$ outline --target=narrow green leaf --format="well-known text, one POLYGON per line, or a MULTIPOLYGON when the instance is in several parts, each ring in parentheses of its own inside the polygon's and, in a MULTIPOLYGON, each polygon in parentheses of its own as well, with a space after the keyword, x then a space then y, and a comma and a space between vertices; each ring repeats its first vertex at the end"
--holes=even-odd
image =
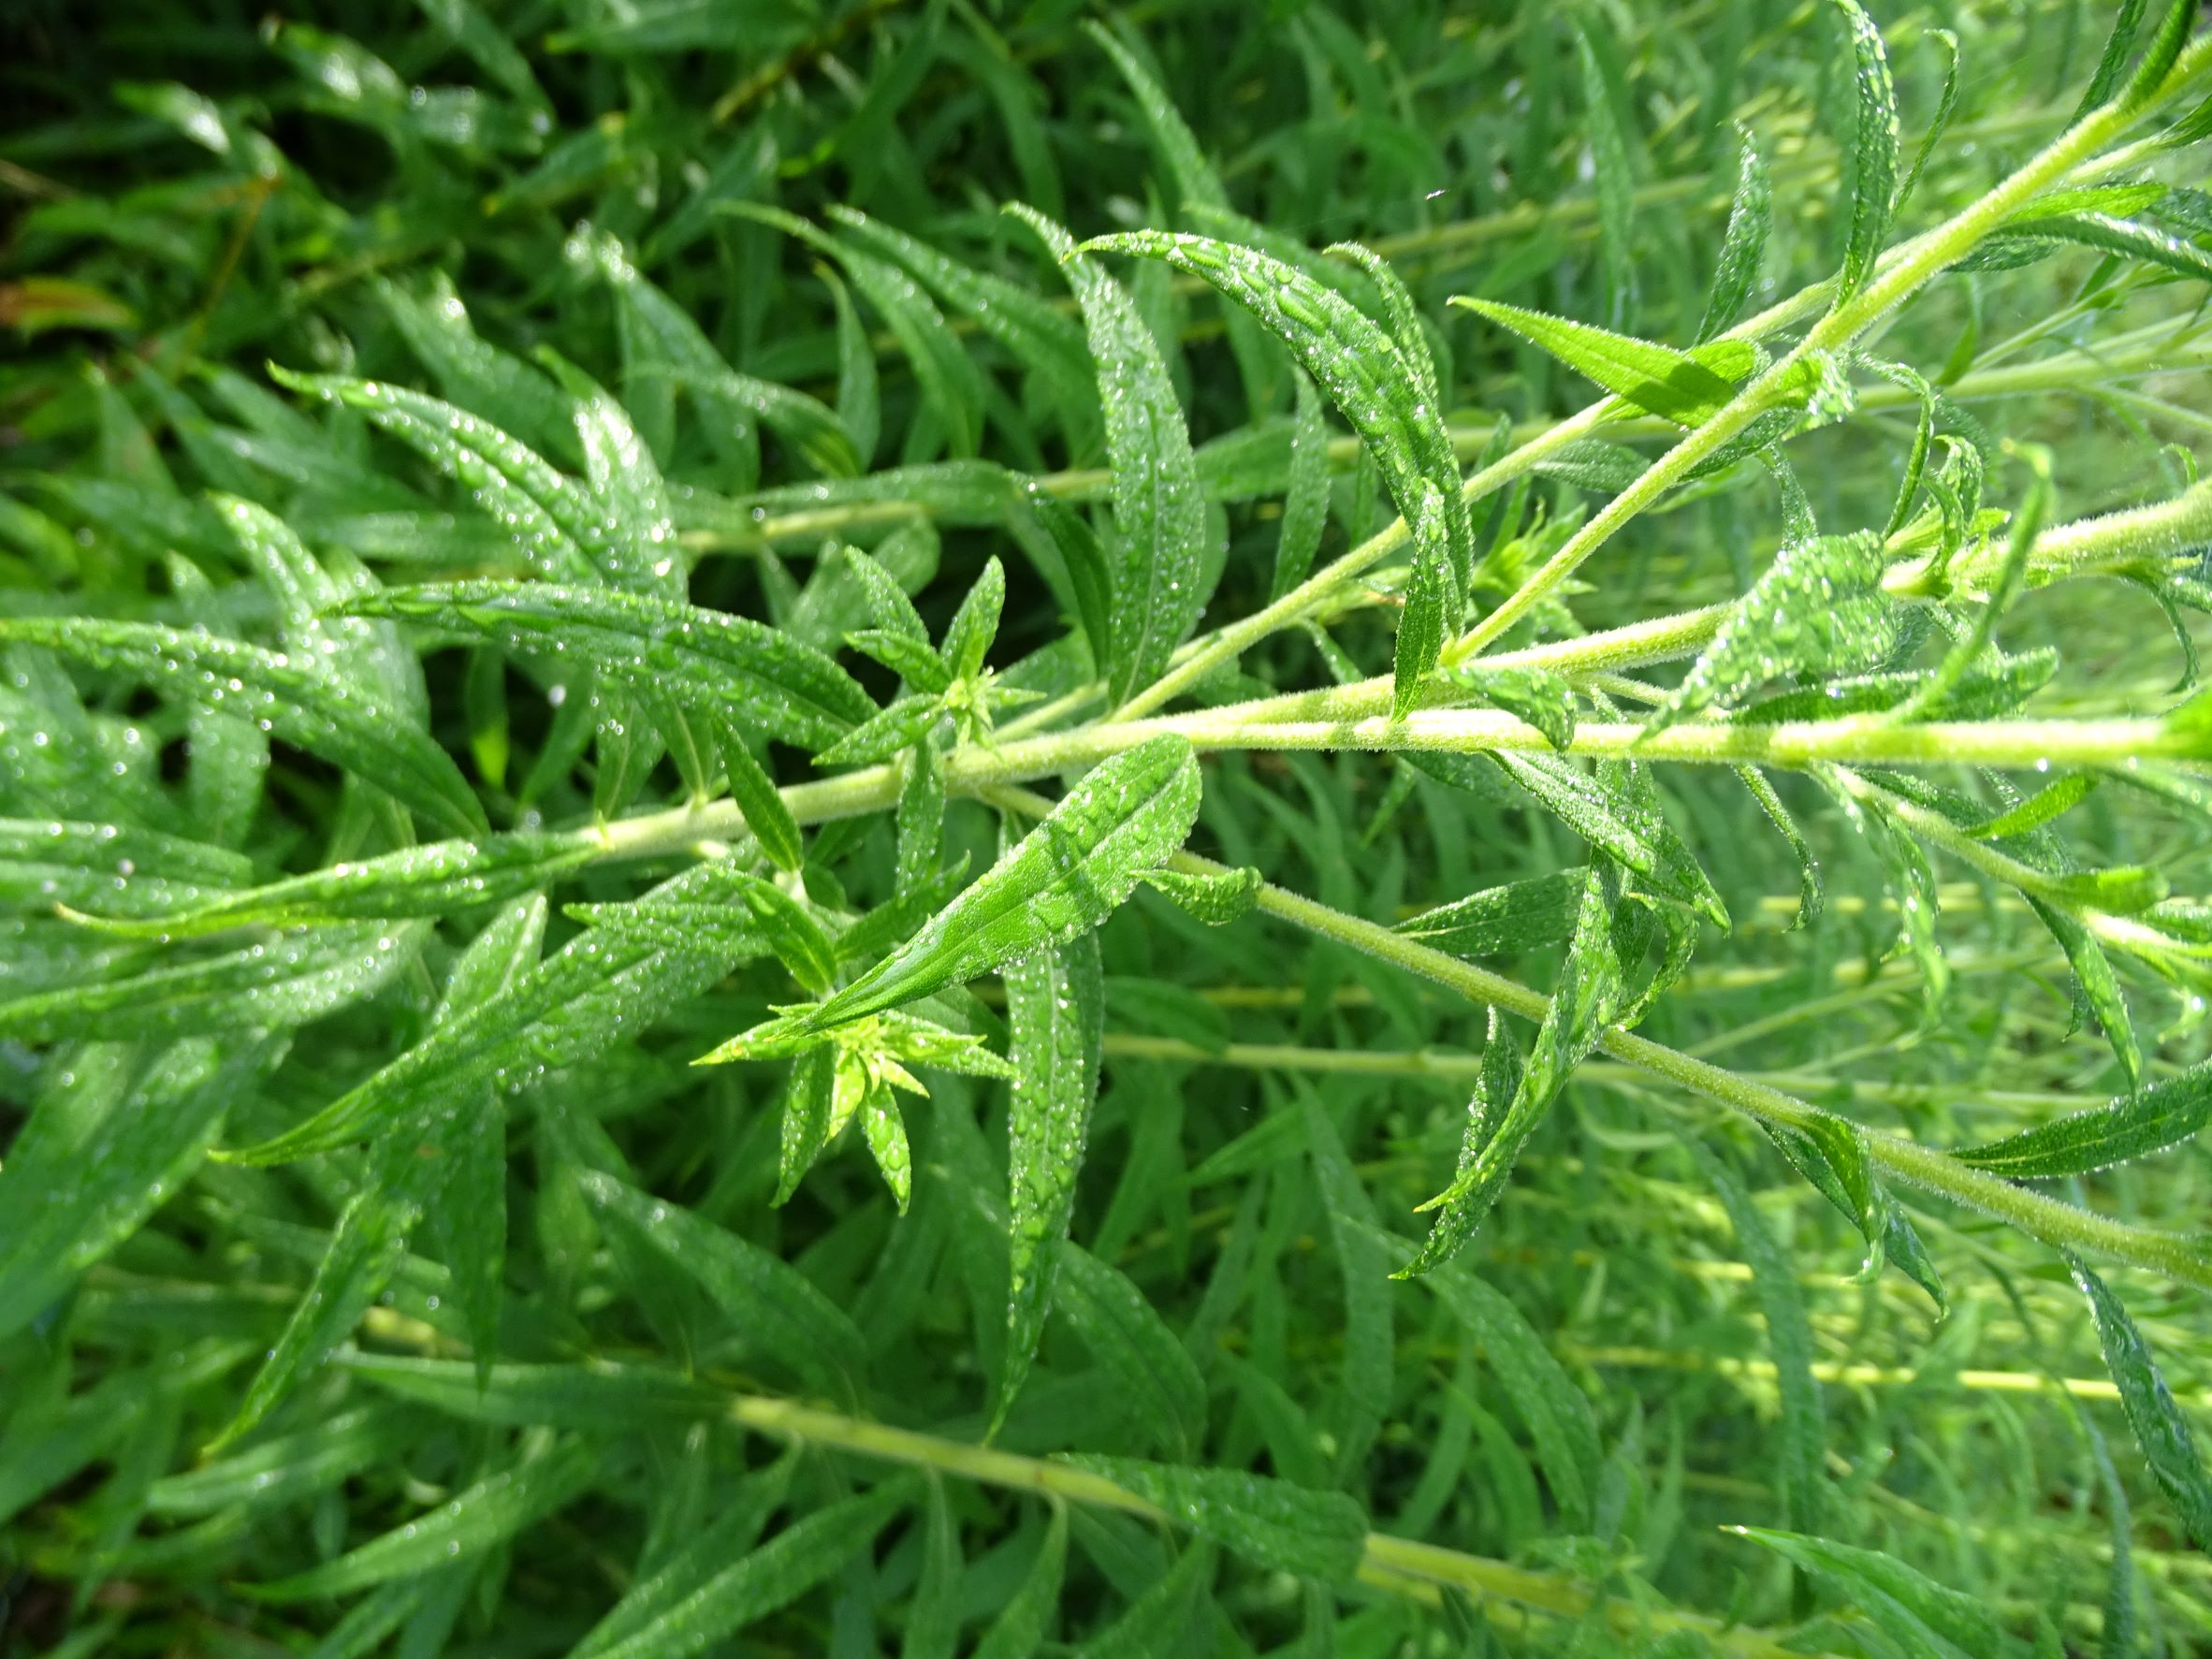
POLYGON ((1058 226, 1029 209, 1011 208, 1043 241, 1073 288, 1084 316, 1090 351, 1095 361, 1113 475, 1113 506, 1119 548, 1113 568, 1109 699, 1117 706, 1158 678, 1175 648, 1195 625, 1207 597, 1201 583, 1207 526, 1185 416, 1153 338, 1127 294, 1058 226))
POLYGON ((1957 101, 1960 50, 1957 36, 1947 29, 1928 29, 1928 35, 1945 54, 1944 75, 1937 108, 1926 127, 1904 179, 1897 192, 1892 214, 1901 213, 1914 194, 1927 164, 1946 131, 1957 101))
POLYGON ((222 848, 127 824, 0 819, 0 907, 40 913, 60 906, 78 910, 146 916, 218 900, 252 881, 253 865, 244 855, 222 848))
POLYGON ((11 1337, 36 1317, 80 1273, 122 1244, 179 1190, 212 1145, 226 1113, 281 1055, 282 1044, 265 1040, 224 1043, 197 1036, 166 1050, 139 1077, 82 1064, 49 1085, 0 1171, 0 1337, 11 1337), (73 1121, 68 1136, 48 1133, 40 1124, 65 1116, 73 1121))
MULTIPOLYGON (((793 1452, 744 1479, 711 1521, 683 1539, 673 1550, 655 1558, 649 1545, 637 1577, 621 1598, 572 1652, 569 1659, 590 1659, 658 1624, 671 1610, 689 1602, 734 1563, 749 1556, 774 1512, 787 1503, 797 1459, 793 1452)), ((677 1632, 663 1629, 664 1637, 680 1642, 685 1638, 677 1632)))
POLYGON ((1059 1600, 1066 1567, 1068 1522, 1066 1506, 1053 1506, 1036 1558, 1013 1594, 1008 1597, 973 1652, 972 1659, 1031 1659, 1047 1637, 1059 1600))
POLYGON ((1805 837, 1768 779, 1754 765, 1743 764, 1732 768, 1788 845, 1798 865, 1800 880, 1798 908, 1790 924, 1789 931, 1800 930, 1816 919, 1824 908, 1825 893, 1819 864, 1805 837))
POLYGON ((1593 172, 1596 189, 1600 228, 1598 254, 1605 279, 1608 321, 1618 327, 1635 311, 1637 295, 1634 225, 1634 175, 1630 159, 1629 140, 1595 46, 1587 30, 1578 22, 1574 26, 1593 172))
POLYGON ((1078 1466, 1102 1476, 1165 1512, 1174 1523, 1272 1570, 1324 1580, 1347 1580, 1356 1575, 1367 1537, 1366 1519, 1358 1503, 1343 1493, 1318 1492, 1239 1470, 1194 1467, 1128 1459, 1085 1455, 1070 1459, 1078 1466))
POLYGON ((972 679, 982 672, 987 653, 997 635, 1005 597, 1006 581, 1002 564, 996 556, 987 560, 982 570, 946 627, 941 647, 942 660, 955 680, 972 679))
POLYGON ((0 1001, 0 1034, 35 1041, 55 1041, 72 1038, 181 1037, 211 1028, 278 1029, 305 1024, 377 994, 414 961, 432 924, 427 921, 343 924, 285 935, 214 955, 188 958, 92 982, 81 982, 0 1001))
POLYGON ((1006 1359, 994 1419, 1002 1421, 1029 1370, 1049 1311, 1059 1245, 1067 1237, 1100 1065, 1105 999, 1096 936, 1087 932, 1058 947, 1041 949, 1008 965, 1004 971, 1013 1070, 1009 1134, 1011 1289, 1008 1297, 1006 1359))
POLYGON ((228 1458, 159 1478, 149 1492, 149 1511, 162 1516, 204 1516, 240 1506, 261 1508, 284 1506, 333 1487, 361 1470, 388 1463, 404 1453, 419 1433, 419 1419, 403 1407, 379 1403, 340 1413, 293 1433, 270 1438, 228 1458))
POLYGON ((1837 212, 1843 230, 1835 303, 1840 308, 1865 284, 1886 239, 1897 192, 1899 144, 1899 123, 1895 91, 1882 34, 1856 0, 1830 0, 1840 10, 1853 62, 1853 115, 1848 140, 1843 143, 1843 200, 1837 212))
POLYGON ((863 1494, 837 1502, 790 1525, 756 1550, 726 1566, 618 1641, 587 1649, 592 1659, 686 1659, 805 1594, 867 1547, 897 1510, 910 1501, 911 1488, 906 1481, 892 1481, 863 1494))
MULTIPOLYGON (((590 1057, 720 979, 740 955, 765 953, 764 943, 718 936, 685 941, 624 938, 612 929, 589 927, 505 991, 456 1018, 304 1123, 255 1145, 226 1155, 239 1163, 278 1163, 365 1139, 429 1102, 456 1098, 483 1084, 508 1091, 539 1080, 554 1069, 590 1057)), ((665 902, 724 900, 736 870, 706 863, 666 882, 647 896, 665 902)))
POLYGON ((448 754, 415 724, 360 691, 285 654, 211 634, 155 624, 87 618, 0 617, 0 639, 44 646, 107 673, 129 677, 177 699, 235 716, 374 784, 448 832, 464 835, 485 829, 483 809, 448 754))
POLYGON ((536 890, 589 863, 597 852, 588 837, 517 831, 480 839, 444 841, 337 865, 179 910, 130 919, 93 916, 104 932, 131 937, 188 939, 244 926, 293 927, 383 918, 441 917, 536 890))
MULTIPOLYGON (((1588 1054, 1618 1010, 1623 992, 1623 964, 1615 944, 1616 913, 1623 903, 1623 882, 1618 866, 1600 859, 1586 870, 1572 942, 1527 1067, 1520 1070, 1512 1095, 1495 1101, 1483 1097, 1481 1113, 1471 1112, 1469 1134, 1487 1133, 1470 1158, 1463 1150, 1462 1167, 1445 1191, 1423 1208, 1444 1209, 1448 1220, 1435 1229, 1415 1260, 1398 1277, 1426 1273, 1471 1238, 1498 1199, 1529 1137, 1547 1113, 1572 1070, 1588 1054)), ((1502 1088, 1507 1074, 1501 1067, 1494 1078, 1502 1088)), ((1486 1048, 1486 1070, 1492 1066, 1492 1052, 1486 1048)))
POLYGON ((1433 948, 1468 959, 1519 954, 1528 949, 1572 939, 1585 887, 1586 870, 1577 867, 1490 888, 1401 922, 1395 929, 1433 948))
POLYGON ((1294 411, 1290 462, 1269 592, 1270 602, 1282 598, 1307 578, 1326 528, 1329 483, 1329 432, 1323 417, 1323 406, 1312 377, 1302 369, 1294 371, 1294 411))
POLYGON ((1450 303, 1474 312, 1528 340, 1639 410, 1691 427, 1701 425, 1734 399, 1737 385, 1755 365, 1754 350, 1746 342, 1715 340, 1688 353, 1584 324, 1489 300, 1454 297, 1450 303))
POLYGON ((866 1344, 845 1314, 791 1264, 677 1206, 662 1202, 597 1171, 584 1171, 576 1176, 584 1194, 598 1209, 628 1228, 671 1267, 691 1275, 728 1317, 757 1354, 790 1366, 818 1387, 843 1386, 866 1372, 866 1344))
POLYGON ((1420 400, 1419 375, 1385 332, 1345 299, 1303 272, 1257 251, 1208 238, 1147 231, 1095 239, 1085 248, 1154 257, 1204 281, 1248 311, 1288 347, 1302 368, 1325 389, 1373 457, 1413 538, 1414 573, 1399 631, 1393 706, 1402 714, 1411 706, 1416 688, 1437 662, 1445 631, 1457 626, 1472 570, 1472 531, 1456 459, 1438 408, 1420 400))
POLYGON ((1579 716, 1576 688, 1564 677, 1535 668, 1485 667, 1477 664, 1447 671, 1448 682, 1511 714, 1542 734, 1556 750, 1564 751, 1570 746, 1579 716))
POLYGON ((1055 1252, 1055 1303, 1111 1382, 1116 1405, 1142 1433, 1164 1442, 1176 1455, 1186 1455, 1202 1438, 1206 1396, 1205 1384, 1191 1356, 1128 1277, 1066 1240, 1055 1252))
POLYGON ((820 749, 871 714, 875 706, 843 669, 804 643, 752 618, 605 589, 535 583, 469 582, 387 590, 353 602, 359 613, 410 618, 459 637, 488 640, 508 650, 577 662, 616 683, 649 691, 685 706, 720 712, 780 740, 820 749))
POLYGON ((1768 170, 1748 130, 1739 128, 1740 151, 1739 172, 1722 247, 1696 336, 1700 343, 1715 338, 1734 324, 1760 281, 1773 215, 1771 181, 1768 170))
POLYGON ((2016 1179, 2045 1179, 2086 1173, 2176 1145, 2192 1137, 2212 1115, 2212 1062, 2204 1062, 2143 1090, 2117 1097, 2106 1105, 2075 1113, 1986 1144, 1954 1153, 1959 1160, 2016 1179))
POLYGON ((419 1573, 457 1558, 480 1554, 574 1501, 587 1490, 596 1474, 597 1453, 586 1444, 573 1440, 539 1459, 492 1476, 420 1518, 316 1567, 265 1585, 246 1587, 246 1594, 265 1602, 293 1602, 345 1594, 419 1573))
POLYGON ((796 872, 804 862, 804 844, 801 831, 772 779, 746 739, 739 720, 720 718, 716 723, 720 753, 731 797, 764 852, 779 869, 796 872))
POLYGON ((1569 761, 1544 755, 1500 753, 1494 757, 1511 778, 1590 844, 1639 875, 1654 894, 1682 905, 1724 929, 1728 924, 1726 909, 1706 875, 1654 805, 1579 769, 1569 761))
POLYGON ((2023 896, 2064 951, 2074 973, 2079 996, 2101 1026, 2130 1088, 2140 1085, 2144 1060, 2123 991, 2103 945, 2073 911, 2026 892, 2023 896))
POLYGON ((1890 1555, 1799 1534, 1747 1527, 1728 1529, 1838 1586, 1870 1622, 1906 1652, 1939 1659, 1960 1654, 1966 1659, 2007 1659, 2023 1649, 2007 1635, 1992 1611, 1980 1599, 1944 1588, 1890 1555))
POLYGON ((1186 738, 1163 734, 1113 757, 1086 775, 1035 830, 897 951, 803 1017, 803 1028, 818 1031, 867 1016, 975 977, 1038 949, 1058 944, 1098 925, 1126 899, 1141 876, 1180 848, 1196 818, 1201 786, 1197 759, 1186 738))
POLYGON ((1775 1452, 1785 1517, 1794 1531, 1820 1527, 1826 1487, 1823 1477, 1825 1429, 1820 1386, 1812 1372, 1813 1340, 1793 1260, 1776 1240, 1754 1202, 1723 1164, 1696 1142, 1688 1143, 1703 1175, 1720 1196, 1752 1277, 1753 1286, 1766 1327, 1768 1346, 1774 1362, 1781 1410, 1775 1452))

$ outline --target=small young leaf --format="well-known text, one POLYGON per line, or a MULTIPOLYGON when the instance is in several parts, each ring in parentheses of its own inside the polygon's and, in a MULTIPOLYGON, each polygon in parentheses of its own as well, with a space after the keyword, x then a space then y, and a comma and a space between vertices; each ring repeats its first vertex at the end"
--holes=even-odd
POLYGON ((802 1018, 804 1028, 817 1032, 889 1009, 977 976, 1036 949, 1055 945, 1097 925, 1125 900, 1142 872, 1158 865, 1181 846, 1195 820, 1201 785, 1196 758, 1186 739, 1171 734, 1156 736, 1106 761, 1081 779, 1035 830, 897 951, 802 1018))
POLYGON ((1454 297, 1449 303, 1470 310, 1532 342, 1641 412, 1655 415, 1687 427, 1701 425, 1735 398, 1737 384, 1756 366, 1754 349, 1745 342, 1713 341, 1687 353, 1598 327, 1490 300, 1454 297))
POLYGON ((1143 882, 1168 896, 1186 911, 1207 925, 1221 926, 1241 919, 1254 910, 1264 880, 1258 869, 1244 866, 1220 875, 1196 875, 1157 868, 1142 873, 1143 882))
POLYGON ((716 721, 720 757, 731 796, 765 856, 782 871, 796 872, 804 862, 804 845, 800 829, 771 778, 746 740, 738 720, 725 718, 716 721))

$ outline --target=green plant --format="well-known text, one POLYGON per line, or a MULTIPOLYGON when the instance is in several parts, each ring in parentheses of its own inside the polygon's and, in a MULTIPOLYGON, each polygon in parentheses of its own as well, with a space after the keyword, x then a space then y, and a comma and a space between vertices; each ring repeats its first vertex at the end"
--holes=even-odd
MULTIPOLYGON (((0 181, 27 196, 0 311, 38 345, 0 373, 15 437, 0 503, 0 1055, 21 1104, 0 1185, 0 1481, 22 1637, 74 1652, 2181 1652, 2212 1649, 2212 1484, 2191 1437, 2212 1380, 2198 1156, 2212 915, 2202 901, 2212 705, 2192 694, 2212 502, 2190 453, 2212 200, 2180 180, 2212 116, 2212 52, 2192 4, 2124 4, 2104 40, 2074 6, 1934 7, 1878 26, 1855 0, 1393 17, 1286 7, 1280 32, 1196 9, 1080 26, 1069 7, 552 6, 269 23, 255 81, 210 95, 133 70, 131 53, 238 47, 150 4, 92 89, 0 143, 0 181), (1203 108, 1163 90, 1225 62, 1251 107, 1203 108)), ((59 63, 75 24, 26 23, 33 57, 59 63)))

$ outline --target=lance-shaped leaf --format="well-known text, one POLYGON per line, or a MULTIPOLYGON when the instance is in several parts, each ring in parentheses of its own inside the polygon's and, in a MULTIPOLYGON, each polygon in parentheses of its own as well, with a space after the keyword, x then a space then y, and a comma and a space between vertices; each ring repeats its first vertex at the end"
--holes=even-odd
POLYGON ((1513 1084, 1510 1096, 1492 1100, 1485 1088, 1470 1116, 1468 1138, 1481 1137, 1479 1145, 1463 1149, 1462 1167, 1445 1191, 1424 1207, 1445 1212, 1420 1253, 1398 1276, 1410 1276, 1429 1271, 1471 1238, 1498 1198, 1526 1142, 1550 1106, 1573 1068, 1588 1054, 1617 1010, 1623 992, 1623 965, 1615 942, 1615 923, 1625 888, 1619 866, 1601 858, 1585 871, 1574 938, 1526 1069, 1504 1063, 1511 1044, 1493 1041, 1485 1055, 1485 1084, 1502 1090, 1513 1084))
POLYGON ((0 819, 0 907, 47 912, 58 905, 79 910, 146 915, 217 900, 253 880, 252 861, 229 850, 125 824, 0 819))
POLYGON ((1050 1307, 1057 1250, 1067 1236, 1100 1066, 1105 1000, 1097 939, 1087 932, 1062 946, 1035 951, 1005 969, 1013 1079, 1009 1131, 1011 1287, 1008 1302, 1008 1345, 995 1417, 1001 1420, 1026 1377, 1050 1307))
POLYGON ((1748 1193, 1716 1157, 1694 1140, 1688 1145, 1702 1173, 1721 1198, 1752 1277, 1774 1364, 1781 1408, 1776 1455, 1785 1515, 1794 1528, 1820 1526, 1825 1496, 1823 1475, 1825 1432, 1820 1386, 1812 1372, 1813 1340, 1793 1259, 1778 1242, 1748 1193))
POLYGON ((1882 34, 1856 0, 1831 0, 1840 11, 1852 57, 1852 117, 1849 139, 1842 141, 1844 198, 1837 211, 1843 234, 1835 303, 1840 308, 1862 287, 1880 253, 1888 231, 1897 189, 1899 156, 1899 125, 1896 95, 1882 34))
POLYGON ((1026 222, 1060 263, 1083 310, 1097 375, 1112 471, 1114 522, 1120 546, 1113 566, 1109 697, 1117 705, 1156 680, 1201 612, 1206 517, 1186 420, 1156 342, 1126 293, 1055 225, 1026 208, 1011 209, 1026 222))
POLYGON ((1211 926, 1226 925, 1252 912, 1265 881, 1258 869, 1246 866, 1217 874, 1195 874, 1165 869, 1149 870, 1142 878, 1145 884, 1168 896, 1186 912, 1211 926))
POLYGON ((213 1028, 276 1029, 301 1025, 374 995, 413 961, 431 927, 427 920, 388 924, 350 924, 290 935, 211 956, 169 963, 93 982, 69 983, 0 1001, 0 1034, 36 1041, 55 1041, 72 1038, 183 1037, 213 1028))
POLYGON ((1366 1517, 1356 1501, 1340 1492, 1317 1492, 1285 1480, 1257 1477, 1241 1469, 1194 1467, 1133 1459, 1085 1455, 1069 1460, 1157 1506, 1176 1524, 1273 1570, 1331 1582, 1355 1577, 1366 1541, 1366 1517))
POLYGON ((1986 1144, 1953 1153, 1957 1159, 2016 1179, 2044 1179, 2083 1174, 2177 1145, 2194 1136, 2212 1116, 2212 1062, 2202 1062, 2180 1074, 2141 1091, 2117 1097, 2106 1105, 2073 1113, 1986 1144))
POLYGON ((1289 469, 1269 593, 1270 601, 1281 598, 1305 580, 1326 529, 1329 482, 1329 437, 1321 400, 1311 376, 1300 370, 1295 376, 1292 438, 1289 469))
POLYGON ((1146 1437, 1166 1443, 1178 1456, 1186 1456, 1201 1436, 1205 1419, 1206 1386, 1192 1356, 1128 1276, 1069 1241, 1058 1250, 1058 1302, 1070 1325, 1110 1380, 1118 1408, 1146 1437))
POLYGON ((465 835, 485 828, 483 808, 449 755, 412 721, 358 690, 290 655, 196 631, 100 618, 0 618, 0 640, 43 646, 106 672, 135 678, 168 695, 241 719, 379 787, 445 830, 465 835))
MULTIPOLYGON (((584 1651, 593 1659, 686 1659, 801 1596, 867 1548, 888 1521, 913 1497, 910 1483, 895 1479, 863 1494, 832 1504, 785 1528, 759 1549, 724 1566, 679 1599, 671 1599, 659 1612, 612 1643, 587 1637, 584 1651)), ((608 1621, 623 1617, 618 1606, 608 1621)))
MULTIPOLYGON (((2100 1026, 2131 1089, 2141 1084, 2144 1059, 2123 991, 2105 950, 2074 910, 2024 890, 2021 895, 2060 945, 2074 972, 2077 996, 2100 1026)), ((2115 872, 2095 872, 2091 875, 2118 874, 2115 872)))
POLYGON ((570 240, 571 256, 594 269, 614 289, 627 327, 646 342, 675 372, 708 418, 707 424, 751 430, 755 424, 764 424, 792 444, 815 471, 834 478, 851 477, 859 465, 851 441, 834 411, 804 393, 732 370, 689 313, 638 272, 617 239, 583 225, 570 240))
MULTIPOLYGON (((502 992, 436 1029, 428 1038, 301 1125, 228 1157, 244 1163, 276 1163, 357 1142, 396 1123, 429 1100, 463 1099, 485 1084, 509 1090, 538 1080, 554 1069, 588 1058, 721 978, 735 960, 767 951, 756 933, 627 937, 617 929, 590 927, 502 992)), ((728 901, 731 869, 707 863, 653 889, 648 902, 728 901)))
POLYGON ((1062 943, 1103 922, 1127 897, 1141 877, 1179 849, 1195 821, 1202 784, 1195 755, 1186 738, 1164 733, 1104 762, 1071 789, 1043 822, 897 951, 801 1018, 805 1030, 827 1030, 976 977, 1038 949, 1062 943))
POLYGON ((1454 452, 1439 409, 1421 399, 1419 376, 1386 332, 1344 298, 1305 273, 1263 254, 1213 239, 1146 231, 1097 239, 1085 247, 1163 259, 1175 268, 1203 280, 1254 314, 1289 348, 1302 366, 1327 392, 1372 455, 1412 536, 1415 562, 1397 645, 1394 704, 1400 714, 1410 708, 1419 681, 1436 664, 1446 629, 1456 628, 1472 570, 1472 531, 1454 452))
POLYGON ((726 1315, 755 1352, 789 1365, 816 1386, 843 1386, 864 1373, 866 1345, 851 1319, 803 1274, 786 1261, 676 1205, 658 1201, 598 1171, 585 1171, 577 1177, 586 1197, 603 1213, 630 1230, 670 1267, 691 1275, 726 1315))
POLYGON ((735 719, 718 718, 715 727, 730 795, 764 854, 781 870, 796 872, 804 862, 804 843, 798 824, 762 762, 753 753, 735 719))
POLYGON ((654 692, 671 703, 723 713, 779 739, 820 749, 874 712, 874 704, 840 666, 792 635, 748 618, 608 589, 534 583, 471 582, 387 590, 353 601, 357 613, 413 618, 456 637, 486 639, 507 649, 576 662, 618 684, 654 692))
POLYGON ((0 1338, 9 1338, 40 1314, 81 1272, 120 1244, 177 1191, 212 1145, 227 1113, 283 1053, 281 1044, 266 1041, 224 1043, 195 1036, 165 1051, 140 1076, 135 1076, 124 1045, 105 1045, 80 1058, 41 1094, 0 1172, 0 1338))
POLYGON ((1578 322, 1490 300, 1456 297, 1450 301, 1521 336, 1614 394, 1634 408, 1691 428, 1704 423, 1735 398, 1737 384, 1757 365, 1755 350, 1746 342, 1714 341, 1686 352, 1578 322))
POLYGON ((1724 928, 1729 925, 1725 908, 1705 873, 1652 801, 1633 794, 1615 779, 1590 776, 1561 757, 1500 753, 1493 757, 1518 783, 1593 846, 1637 873, 1653 894, 1684 906, 1724 928))
POLYGON ((2088 1302, 2105 1363, 2118 1390, 2124 1414, 2156 1481, 2176 1506, 2188 1535, 2202 1549, 2212 1549, 2212 1481, 2199 1454, 2190 1425, 2176 1402, 2139 1331, 2117 1297, 2079 1258, 2067 1251, 2064 1256, 2074 1282, 2088 1302))
POLYGON ((441 917, 481 905, 500 903, 544 886, 596 856, 590 837, 579 835, 519 832, 475 840, 449 840, 340 864, 170 912, 123 920, 91 916, 103 931, 124 936, 185 939, 248 925, 286 927, 382 918, 441 917))
POLYGON ((362 1469, 387 1464, 416 1441, 421 1424, 418 1415, 394 1403, 384 1402, 340 1413, 297 1433, 267 1439, 231 1457, 157 1479, 147 1495, 150 1512, 167 1516, 201 1516, 240 1506, 272 1507, 290 1505, 335 1486, 362 1469))
POLYGON ((570 1441, 539 1459, 489 1477, 414 1521, 321 1565, 266 1585, 247 1587, 246 1593, 264 1602, 290 1602, 341 1594, 426 1571, 458 1557, 479 1554, 572 1503, 589 1488, 597 1470, 598 1453, 584 1442, 570 1441))
POLYGON ((272 367, 270 372, 284 386, 362 411, 373 424, 413 449, 470 491, 503 529, 536 573, 552 581, 609 580, 627 587, 638 548, 625 546, 610 516, 576 480, 563 473, 533 450, 492 423, 426 394, 382 382, 327 375, 296 374, 272 367))
POLYGON ((2025 1646, 2010 1637, 1985 1601, 1940 1585, 1891 1555, 1804 1535, 1748 1527, 1727 1528, 1841 1589, 1864 1616, 1897 1645, 1895 1651, 1939 1659, 2012 1659, 2026 1652, 2025 1646))
POLYGON ((1422 943, 1464 958, 1518 954, 1526 950, 1573 938, 1586 882, 1586 870, 1573 868, 1489 888, 1401 922, 1394 930, 1420 939, 1422 943))
POLYGON ((1700 342, 1712 339, 1734 324, 1759 280, 1772 221, 1772 187, 1768 168, 1748 131, 1739 131, 1741 149, 1738 178, 1723 243, 1696 337, 1700 342))

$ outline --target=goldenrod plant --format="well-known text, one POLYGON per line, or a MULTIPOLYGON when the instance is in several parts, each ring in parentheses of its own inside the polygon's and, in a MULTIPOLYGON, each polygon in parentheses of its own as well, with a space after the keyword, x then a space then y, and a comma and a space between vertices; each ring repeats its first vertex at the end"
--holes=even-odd
POLYGON ((2054 1659, 2212 1652, 2212 1254, 2201 1131, 2212 1111, 2212 693, 2197 691, 2212 525, 2206 444, 2212 51, 2192 0, 1740 0, 1086 8, 1062 0, 439 0, 283 10, 26 0, 6 19, 0 485, 0 1649, 80 1655, 1548 1655, 2054 1659))

